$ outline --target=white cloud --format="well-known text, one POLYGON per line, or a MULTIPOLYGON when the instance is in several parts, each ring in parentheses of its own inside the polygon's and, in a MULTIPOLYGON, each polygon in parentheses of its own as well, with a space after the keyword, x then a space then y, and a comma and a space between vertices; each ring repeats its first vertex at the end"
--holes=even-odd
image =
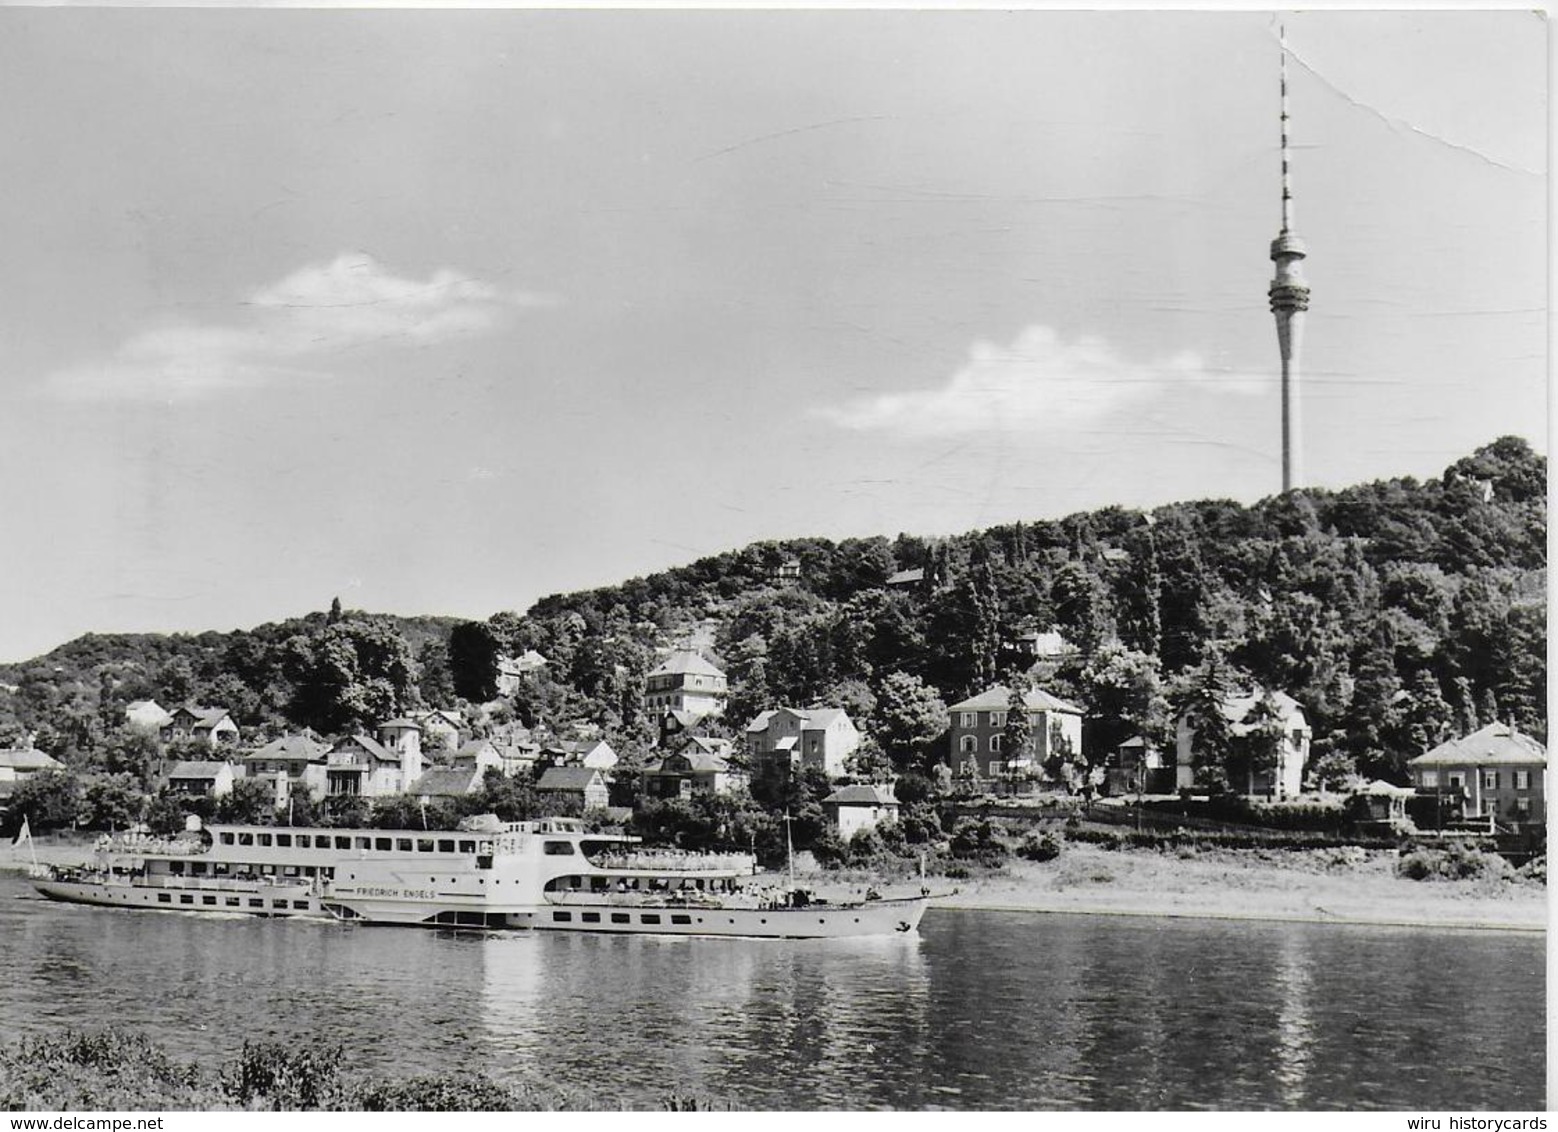
POLYGON ((229 324, 176 324, 135 334, 110 355, 52 374, 46 385, 59 396, 74 398, 167 401, 207 396, 230 390, 318 376, 321 366, 344 352, 400 344, 419 346, 496 329, 515 308, 550 304, 547 296, 506 291, 445 268, 422 280, 394 276, 368 255, 345 253, 329 263, 310 264, 246 297, 239 317, 229 324))
POLYGON ((911 439, 989 432, 1061 430, 1095 422, 1129 407, 1138 406, 1176 388, 1215 388, 1244 392, 1258 389, 1258 380, 1211 370, 1197 354, 1181 353, 1160 361, 1139 363, 1122 359, 1106 341, 1084 336, 1067 343, 1050 327, 1035 325, 1024 329, 1008 347, 982 341, 974 343, 967 361, 942 388, 861 396, 838 407, 819 410, 820 415, 845 429, 886 432, 911 439))

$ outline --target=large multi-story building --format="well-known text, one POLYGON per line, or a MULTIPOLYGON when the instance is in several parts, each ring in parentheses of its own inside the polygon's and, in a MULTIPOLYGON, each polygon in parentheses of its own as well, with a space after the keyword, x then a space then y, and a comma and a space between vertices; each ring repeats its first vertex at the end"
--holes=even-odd
POLYGON ((722 713, 729 697, 726 674, 700 654, 689 650, 678 650, 670 655, 647 675, 644 697, 645 709, 657 718, 666 710, 690 713, 697 717, 722 713))
POLYGON ((411 746, 402 733, 402 747, 391 746, 365 735, 347 736, 337 741, 326 756, 326 792, 329 797, 354 796, 370 798, 399 793, 421 776, 423 768, 420 746, 411 746))
MULTIPOLYGON (((1008 753, 1003 749, 1011 702, 1011 691, 1006 685, 997 685, 979 694, 950 706, 950 752, 953 771, 965 777, 997 779, 1008 772, 1008 753)), ((1082 709, 1039 688, 1030 688, 1024 696, 1031 746, 1028 757, 1035 768, 1064 749, 1080 755, 1082 749, 1082 709)))
POLYGON ((830 778, 844 777, 846 760, 860 746, 861 734, 844 710, 839 708, 798 709, 783 707, 761 712, 745 727, 747 750, 754 777, 764 778, 777 774, 810 768, 821 770, 830 778))
POLYGON ((1507 724, 1493 723, 1467 736, 1444 743, 1409 761, 1406 766, 1416 788, 1423 792, 1459 794, 1466 818, 1484 818, 1516 825, 1540 825, 1545 823, 1545 791, 1546 763, 1545 748, 1540 742, 1507 724))
POLYGON ((305 785, 317 798, 327 792, 326 759, 330 746, 304 735, 286 735, 242 756, 241 760, 246 776, 274 784, 276 806, 285 805, 298 785, 305 785))

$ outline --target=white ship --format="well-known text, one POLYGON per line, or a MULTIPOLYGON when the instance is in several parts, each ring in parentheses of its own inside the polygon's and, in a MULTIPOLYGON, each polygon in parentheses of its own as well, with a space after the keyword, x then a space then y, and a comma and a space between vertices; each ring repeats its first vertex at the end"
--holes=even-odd
POLYGON ((107 906, 336 919, 371 924, 790 938, 825 938, 915 931, 930 894, 829 902, 757 872, 754 858, 745 854, 700 854, 642 848, 636 837, 588 832, 578 819, 550 818, 452 831, 335 829, 216 825, 175 838, 120 837, 100 845, 91 865, 80 868, 54 867, 33 877, 35 888, 52 899, 107 906))

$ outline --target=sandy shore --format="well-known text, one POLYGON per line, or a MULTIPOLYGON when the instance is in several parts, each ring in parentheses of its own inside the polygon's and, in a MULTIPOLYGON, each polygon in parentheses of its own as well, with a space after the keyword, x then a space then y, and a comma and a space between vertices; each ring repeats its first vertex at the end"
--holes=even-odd
POLYGON ((1185 857, 1148 850, 1109 851, 1093 846, 1072 844, 1054 862, 1013 861, 1003 875, 960 882, 959 894, 937 901, 937 906, 970 909, 1287 921, 1545 931, 1549 920, 1545 886, 1499 881, 1411 881, 1395 876, 1395 855, 1383 852, 1208 851, 1185 857))
MULTIPOLYGON (((1549 920, 1545 886, 1499 881, 1411 881, 1395 876, 1395 856, 1389 852, 1214 850, 1183 857, 1151 850, 1112 851, 1074 842, 1054 861, 1039 863, 1013 859, 1002 873, 980 879, 930 882, 936 889, 955 883, 958 893, 935 901, 938 907, 1010 911, 1260 920, 1545 931, 1549 920)), ((92 842, 39 840, 35 848, 40 863, 79 864, 90 858, 92 842)), ((29 851, 0 842, 0 869, 24 870, 32 863, 29 851)), ((824 873, 806 878, 825 894, 832 886, 824 873)))

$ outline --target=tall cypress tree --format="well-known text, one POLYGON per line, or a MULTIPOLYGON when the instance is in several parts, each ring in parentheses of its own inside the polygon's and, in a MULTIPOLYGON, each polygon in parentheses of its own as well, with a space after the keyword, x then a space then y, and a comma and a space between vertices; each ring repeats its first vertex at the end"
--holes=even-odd
POLYGON ((1031 764, 1033 744, 1026 700, 1030 681, 1025 673, 1014 673, 1011 679, 1002 744, 1002 752, 1008 776, 1015 785, 1016 780, 1027 773, 1031 764))

